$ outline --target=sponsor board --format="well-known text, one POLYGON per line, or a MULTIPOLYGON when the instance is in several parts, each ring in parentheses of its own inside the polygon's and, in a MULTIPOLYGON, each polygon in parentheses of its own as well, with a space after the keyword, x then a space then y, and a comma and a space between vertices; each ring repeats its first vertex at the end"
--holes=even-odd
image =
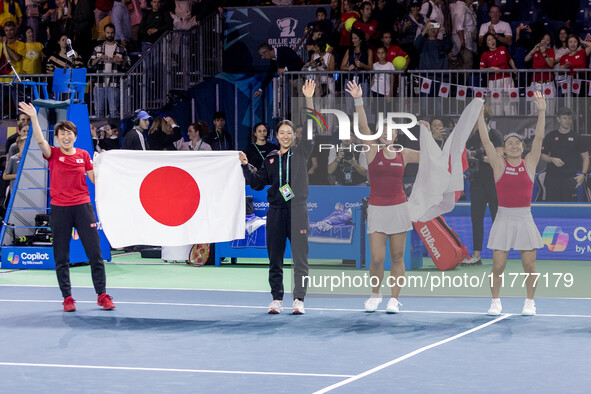
POLYGON ((6 246, 2 248, 1 267, 3 269, 55 269, 55 264, 53 250, 51 247, 14 247, 6 246))

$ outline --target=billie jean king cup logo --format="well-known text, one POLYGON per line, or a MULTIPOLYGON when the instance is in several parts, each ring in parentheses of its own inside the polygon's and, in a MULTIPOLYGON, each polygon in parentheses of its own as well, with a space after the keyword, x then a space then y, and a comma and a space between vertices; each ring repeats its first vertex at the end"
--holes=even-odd
POLYGON ((277 26, 281 30, 280 37, 295 37, 295 30, 298 24, 298 20, 293 18, 283 18, 276 21, 277 26))
MULTIPOLYGON (((384 125, 388 140, 393 140, 393 130, 398 130, 406 135, 410 140, 417 141, 417 138, 408 130, 417 125, 417 119, 413 114, 400 112, 389 112, 384 116, 383 112, 378 112, 377 130, 375 134, 366 135, 361 133, 359 129, 358 112, 353 113, 353 133, 360 141, 374 141, 379 139, 384 132, 384 125), (396 123, 394 119, 407 119, 411 121, 407 123, 396 123)), ((318 112, 306 107, 306 114, 310 119, 307 120, 307 140, 313 140, 313 132, 314 120, 320 129, 328 130, 328 126, 326 121, 322 114, 332 114, 336 116, 338 121, 339 140, 350 140, 351 123, 349 117, 345 112, 334 109, 323 109, 318 112)), ((394 144, 390 147, 380 143, 374 144, 355 144, 354 150, 361 152, 367 152, 372 145, 377 145, 378 150, 385 148, 391 151, 401 152, 404 148, 398 144, 394 144)), ((319 150, 329 150, 333 147, 338 150, 341 148, 337 145, 329 144, 320 144, 319 150)))

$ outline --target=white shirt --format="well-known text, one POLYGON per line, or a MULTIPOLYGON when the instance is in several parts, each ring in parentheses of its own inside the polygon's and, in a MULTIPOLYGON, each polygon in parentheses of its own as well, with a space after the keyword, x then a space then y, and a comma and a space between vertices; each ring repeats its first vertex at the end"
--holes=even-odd
POLYGON ((454 45, 451 53, 455 56, 460 52, 461 47, 461 43, 458 31, 463 31, 464 33, 465 47, 473 52, 477 52, 476 34, 477 30, 477 18, 472 8, 467 6, 463 1, 458 1, 452 5, 452 24, 453 28, 452 39, 454 45))
MULTIPOLYGON (((386 73, 376 73, 375 76, 373 85, 371 87, 372 91, 382 95, 386 96, 390 93, 391 85, 392 74, 386 73)), ((395 67, 391 62, 387 62, 383 65, 378 62, 373 64, 373 70, 380 71, 395 71, 395 67)))
MULTIPOLYGON (((512 31, 510 26, 509 23, 503 21, 499 21, 499 23, 495 25, 493 25, 494 29, 497 34, 504 34, 505 38, 507 36, 511 36, 512 38, 512 31)), ((479 32, 479 37, 483 37, 488 31, 488 29, 492 22, 488 22, 483 24, 482 25, 479 32)))

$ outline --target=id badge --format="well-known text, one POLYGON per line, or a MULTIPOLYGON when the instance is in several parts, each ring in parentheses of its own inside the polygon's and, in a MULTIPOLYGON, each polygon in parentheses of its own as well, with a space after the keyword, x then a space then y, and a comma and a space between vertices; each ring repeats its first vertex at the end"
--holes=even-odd
POLYGON ((347 172, 343 175, 345 175, 345 182, 348 183, 352 183, 352 174, 351 172, 347 172))
POLYGON ((285 185, 279 188, 279 190, 283 197, 285 201, 287 201, 291 200, 294 196, 294 194, 292 190, 289 185, 290 184, 285 184, 285 185))

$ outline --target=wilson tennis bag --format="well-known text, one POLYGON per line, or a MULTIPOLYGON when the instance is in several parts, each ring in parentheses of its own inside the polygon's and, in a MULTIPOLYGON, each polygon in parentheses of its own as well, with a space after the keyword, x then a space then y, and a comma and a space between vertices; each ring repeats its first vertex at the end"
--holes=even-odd
POLYGON ((439 270, 444 271, 453 269, 460 264, 465 257, 470 258, 468 251, 462 243, 457 235, 448 225, 443 217, 440 216, 427 222, 413 222, 414 228, 420 236, 432 259, 439 270))

